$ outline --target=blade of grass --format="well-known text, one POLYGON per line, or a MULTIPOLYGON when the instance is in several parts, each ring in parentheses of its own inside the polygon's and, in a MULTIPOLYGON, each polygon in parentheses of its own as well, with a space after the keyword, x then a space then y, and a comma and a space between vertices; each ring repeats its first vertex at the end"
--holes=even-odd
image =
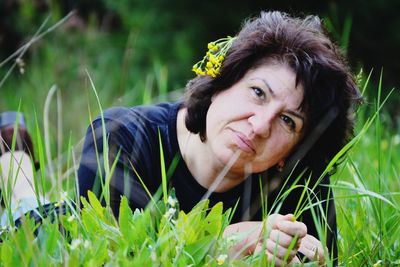
POLYGON ((164 203, 167 203, 168 194, 167 189, 167 177, 165 165, 164 155, 162 142, 161 137, 160 129, 158 127, 158 135, 160 151, 160 157, 161 173, 162 183, 163 193, 163 197, 164 203))
POLYGON ((49 177, 51 181, 52 185, 56 185, 56 180, 53 163, 52 161, 50 140, 51 140, 50 136, 49 121, 49 117, 50 111, 49 113, 50 103, 52 98, 54 94, 58 89, 57 85, 53 85, 50 89, 45 101, 44 108, 43 116, 44 130, 45 146, 46 156, 48 160, 49 177))

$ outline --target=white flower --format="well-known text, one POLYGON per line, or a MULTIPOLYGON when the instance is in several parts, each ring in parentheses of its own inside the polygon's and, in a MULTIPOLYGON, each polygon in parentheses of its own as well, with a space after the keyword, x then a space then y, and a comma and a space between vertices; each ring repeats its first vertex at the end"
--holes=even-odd
POLYGON ((164 215, 165 218, 168 219, 169 219, 175 214, 176 210, 175 208, 170 208, 164 215))
POLYGON ((218 256, 217 260, 217 264, 220 265, 224 264, 224 263, 228 256, 227 254, 222 254, 218 256))
POLYGON ((178 201, 174 198, 173 198, 170 196, 169 196, 167 201, 168 205, 169 203, 171 207, 175 207, 175 206, 178 201))
POLYGON ((70 247, 72 251, 73 250, 79 247, 79 246, 82 242, 82 240, 80 239, 76 239, 72 240, 70 247))
POLYGON ((67 222, 71 222, 76 219, 76 216, 75 215, 71 215, 67 220, 67 222))
POLYGON ((60 195, 60 199, 59 200, 57 204, 56 202, 56 206, 58 206, 62 203, 64 203, 68 196, 67 192, 63 191, 62 191, 60 195))

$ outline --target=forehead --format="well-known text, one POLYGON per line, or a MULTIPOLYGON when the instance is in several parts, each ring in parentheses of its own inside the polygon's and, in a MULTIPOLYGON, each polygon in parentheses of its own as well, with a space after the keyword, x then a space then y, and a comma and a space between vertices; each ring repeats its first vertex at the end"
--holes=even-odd
POLYGON ((245 75, 242 80, 243 82, 248 83, 255 83, 264 87, 269 90, 275 95, 279 98, 285 98, 290 97, 292 101, 295 101, 299 107, 303 100, 304 90, 302 83, 296 83, 296 75, 292 69, 285 64, 273 62, 267 62, 258 66, 249 70, 245 75))

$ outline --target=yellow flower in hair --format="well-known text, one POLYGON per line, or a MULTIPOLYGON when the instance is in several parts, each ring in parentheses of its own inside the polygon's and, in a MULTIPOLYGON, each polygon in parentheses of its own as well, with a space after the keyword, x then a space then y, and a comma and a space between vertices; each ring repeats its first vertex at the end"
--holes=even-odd
POLYGON ((218 62, 214 55, 212 53, 209 57, 209 62, 213 63, 211 64, 216 64, 218 62))
POLYGON ((213 77, 214 79, 217 75, 218 73, 219 75, 218 71, 217 71, 214 69, 209 69, 208 71, 207 69, 207 74, 213 77))
POLYGON ((236 37, 232 37, 228 36, 229 37, 218 39, 217 41, 211 42, 207 45, 208 50, 202 60, 198 62, 193 66, 192 70, 198 75, 208 75, 214 78, 220 74, 220 69, 227 53, 236 37))

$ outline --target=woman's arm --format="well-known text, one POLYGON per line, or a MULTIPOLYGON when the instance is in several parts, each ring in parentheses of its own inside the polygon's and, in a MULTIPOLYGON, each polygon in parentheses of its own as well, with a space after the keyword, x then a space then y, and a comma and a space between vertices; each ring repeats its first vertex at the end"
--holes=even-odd
POLYGON ((100 118, 96 119, 89 127, 85 139, 78 174, 78 178, 80 195, 86 198, 88 190, 93 191, 99 198, 102 192, 102 185, 106 178, 105 165, 105 160, 108 160, 108 167, 110 171, 115 162, 109 186, 110 190, 110 204, 115 216, 118 216, 119 207, 121 195, 125 195, 128 199, 132 209, 141 208, 145 208, 150 198, 137 176, 136 173, 140 174, 141 178, 147 187, 151 187, 151 182, 149 177, 153 176, 148 172, 149 168, 143 162, 143 155, 149 155, 148 147, 146 146, 147 142, 143 141, 144 136, 150 136, 146 133, 143 133, 143 129, 139 129, 140 123, 137 125, 131 124, 129 129, 125 126, 128 119, 124 119, 130 110, 119 108, 115 108, 104 113, 104 127, 100 118), (106 140, 107 150, 102 146, 106 140), (103 126, 105 129, 105 137, 103 134, 103 126), (103 157, 105 152, 107 152, 107 156, 103 157))

